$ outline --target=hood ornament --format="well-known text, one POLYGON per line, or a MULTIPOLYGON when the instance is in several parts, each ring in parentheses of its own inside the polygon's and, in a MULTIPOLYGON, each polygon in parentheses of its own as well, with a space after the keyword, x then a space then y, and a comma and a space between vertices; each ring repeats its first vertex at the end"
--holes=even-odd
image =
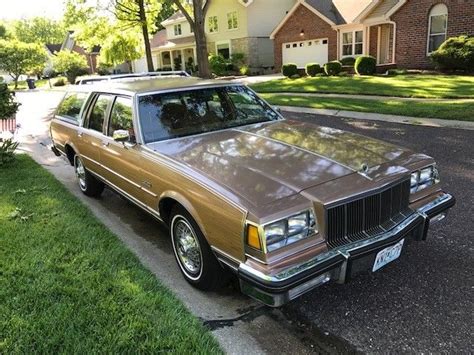
POLYGON ((364 162, 361 166, 360 171, 362 173, 367 173, 369 169, 367 164, 365 163, 364 162))

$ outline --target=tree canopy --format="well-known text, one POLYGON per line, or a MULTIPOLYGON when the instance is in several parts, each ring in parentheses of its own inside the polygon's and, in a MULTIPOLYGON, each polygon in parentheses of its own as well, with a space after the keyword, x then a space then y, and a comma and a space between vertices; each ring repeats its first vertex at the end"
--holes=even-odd
POLYGON ((78 53, 67 50, 62 50, 56 54, 53 58, 53 67, 57 72, 65 74, 68 80, 71 84, 74 84, 76 77, 87 73, 87 64, 86 60, 84 56, 78 53))
POLYGON ((28 43, 53 44, 62 43, 65 37, 66 32, 65 28, 61 22, 42 17, 37 17, 30 19, 25 19, 14 21, 11 25, 13 36, 20 41, 28 43))
POLYGON ((107 66, 113 66, 118 65, 124 62, 128 63, 130 71, 132 71, 131 65, 131 61, 141 58, 142 53, 139 41, 136 36, 126 32, 108 37, 102 46, 100 57, 100 61, 107 66))
POLYGON ((43 70, 47 57, 45 50, 40 44, 34 43, 27 43, 21 42, 16 39, 11 40, 0 40, 0 69, 8 73, 13 79, 15 83, 15 90, 17 85, 20 75, 32 72, 36 73, 43 70))

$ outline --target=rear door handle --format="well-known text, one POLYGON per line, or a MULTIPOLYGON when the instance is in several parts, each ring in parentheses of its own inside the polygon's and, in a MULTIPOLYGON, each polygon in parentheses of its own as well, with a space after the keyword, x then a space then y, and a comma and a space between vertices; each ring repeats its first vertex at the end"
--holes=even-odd
POLYGON ((109 142, 105 141, 102 141, 102 146, 106 147, 109 146, 109 142))
POLYGON ((80 139, 83 135, 83 132, 78 132, 77 135, 80 139))

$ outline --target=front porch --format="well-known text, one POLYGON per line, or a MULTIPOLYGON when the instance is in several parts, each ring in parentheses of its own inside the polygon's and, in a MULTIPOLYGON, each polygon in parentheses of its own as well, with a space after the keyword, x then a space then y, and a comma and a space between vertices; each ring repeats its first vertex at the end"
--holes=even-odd
POLYGON ((178 70, 195 71, 196 61, 196 50, 194 46, 187 47, 168 49, 162 49, 154 51, 154 55, 156 56, 157 60, 157 70, 178 70))

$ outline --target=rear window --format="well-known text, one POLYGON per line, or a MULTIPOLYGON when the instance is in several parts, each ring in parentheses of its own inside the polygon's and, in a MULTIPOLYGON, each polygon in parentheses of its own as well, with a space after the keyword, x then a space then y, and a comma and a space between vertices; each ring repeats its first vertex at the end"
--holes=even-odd
POLYGON ((80 121, 80 117, 81 109, 87 97, 87 93, 68 93, 63 100, 59 106, 57 111, 57 115, 74 121, 78 123, 80 121))

